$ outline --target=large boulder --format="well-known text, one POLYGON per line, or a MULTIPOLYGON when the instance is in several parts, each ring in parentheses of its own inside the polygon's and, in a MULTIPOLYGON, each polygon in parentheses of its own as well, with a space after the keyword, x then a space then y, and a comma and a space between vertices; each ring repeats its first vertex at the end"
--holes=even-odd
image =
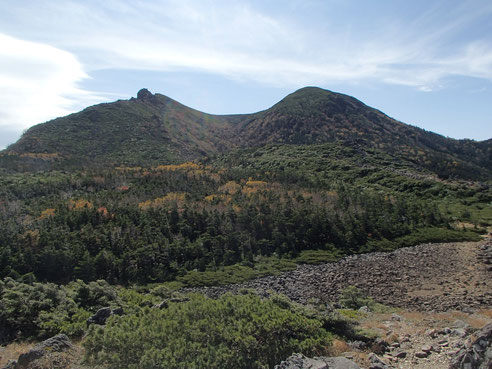
POLYGON ((294 354, 281 363, 275 366, 275 369, 361 369, 355 362, 343 357, 322 357, 308 358, 302 354, 294 354))
POLYGON ((74 350, 74 347, 69 339, 65 334, 60 334, 44 341, 38 344, 26 353, 21 354, 16 362, 11 362, 4 368, 15 369, 26 369, 36 367, 35 363, 42 359, 51 359, 53 368, 57 367, 61 368, 64 367, 60 359, 62 358, 54 358, 59 354, 74 350), (59 366, 55 365, 57 361, 61 364, 59 366))
POLYGON ((451 362, 450 369, 492 369, 492 323, 490 323, 474 334, 474 338, 471 344, 459 351, 454 357, 451 362))
POLYGON ((105 325, 107 319, 112 315, 123 315, 123 310, 121 307, 113 309, 109 307, 105 307, 100 309, 96 312, 96 313, 87 319, 87 325, 94 324, 101 325, 105 325))
POLYGON ((320 360, 308 358, 301 354, 293 354, 288 358, 280 363, 280 364, 275 366, 275 369, 303 369, 307 368, 314 369, 326 369, 328 368, 327 364, 320 360))

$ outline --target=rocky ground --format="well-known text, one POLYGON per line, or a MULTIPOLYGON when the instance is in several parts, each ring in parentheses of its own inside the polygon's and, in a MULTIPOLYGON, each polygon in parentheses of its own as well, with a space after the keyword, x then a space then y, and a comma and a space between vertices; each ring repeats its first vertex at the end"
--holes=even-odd
MULTIPOLYGON (((471 352, 477 352, 477 336, 479 329, 492 322, 492 241, 489 237, 480 242, 441 244, 428 244, 402 249, 389 253, 377 253, 347 257, 336 263, 300 266, 294 271, 230 286, 182 290, 182 292, 202 292, 212 297, 228 292, 238 292, 242 289, 254 289, 261 295, 267 295, 273 292, 285 294, 293 300, 302 304, 321 303, 336 306, 340 290, 352 285, 356 286, 376 301, 396 308, 394 313, 361 312, 359 324, 361 329, 372 332, 380 337, 379 343, 369 348, 360 343, 335 341, 333 354, 342 358, 337 368, 352 368, 352 364, 342 361, 348 358, 361 368, 374 369, 446 369, 467 349, 471 352)), ((308 359, 311 368, 325 369, 332 368, 331 358, 322 360, 308 359)), ((306 367, 302 358, 297 356, 280 368, 298 369, 306 367)), ((485 340, 487 355, 492 356, 492 324, 485 340)), ((80 360, 72 359, 69 367, 73 369, 89 369, 76 363, 80 360)), ((76 347, 74 353, 74 358, 80 358, 80 349, 76 347)), ((456 368, 478 368, 479 366, 462 366, 456 368)), ((3 348, 0 356, 5 356, 7 349, 3 348)))
POLYGON ((480 242, 437 244, 428 244, 402 249, 389 253, 377 253, 347 257, 336 263, 317 265, 302 265, 294 271, 275 276, 271 276, 231 286, 193 289, 214 297, 226 292, 237 292, 244 288, 256 290, 260 294, 281 293, 300 303, 322 302, 336 306, 340 290, 352 285, 356 286, 376 301, 388 306, 398 308, 398 313, 390 314, 367 313, 361 320, 360 327, 377 333, 387 345, 383 350, 377 347, 365 348, 349 343, 339 344, 338 354, 355 361, 361 368, 382 369, 386 368, 415 369, 448 369, 461 350, 470 348, 478 330, 492 321, 492 240, 488 238, 480 242))
POLYGON ((490 238, 481 242, 450 243, 444 244, 427 244, 401 249, 388 253, 377 253, 349 256, 336 263, 317 265, 302 265, 293 271, 274 276, 270 276, 243 283, 222 287, 218 287, 187 289, 182 292, 196 291, 215 297, 226 292, 237 292, 242 289, 254 289, 260 294, 267 294, 273 292, 284 294, 296 302, 303 303, 318 301, 325 303, 336 303, 340 291, 350 285, 354 285, 376 301, 389 306, 421 311, 448 311, 455 310, 471 312, 478 309, 492 307, 492 242, 490 238))
POLYGON ((402 310, 395 314, 368 314, 361 322, 361 328, 369 329, 378 333, 382 339, 383 344, 368 350, 358 350, 352 343, 341 355, 354 360, 363 368, 431 369, 448 369, 461 350, 470 347, 478 331, 486 325, 492 323, 492 309, 483 309, 470 314, 456 311, 440 313, 420 312, 402 310))

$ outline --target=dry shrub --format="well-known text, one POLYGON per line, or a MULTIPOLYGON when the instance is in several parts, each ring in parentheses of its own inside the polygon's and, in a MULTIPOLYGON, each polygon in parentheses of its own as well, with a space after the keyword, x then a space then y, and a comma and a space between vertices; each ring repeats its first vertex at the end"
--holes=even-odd
POLYGON ((404 311, 399 314, 405 319, 411 321, 419 321, 423 320, 426 315, 423 313, 415 311, 404 311))
POLYGON ((391 344, 397 342, 399 342, 399 338, 398 334, 394 333, 393 333, 388 336, 386 336, 385 340, 389 343, 391 344))
POLYGON ((330 348, 329 349, 329 355, 332 356, 340 356, 341 354, 352 350, 348 344, 344 341, 339 339, 334 339, 330 348))
POLYGON ((59 353, 50 353, 37 360, 34 361, 28 365, 28 369, 64 369, 69 368, 74 361, 75 361, 76 357, 73 352, 63 352, 59 353))
POLYGON ((34 345, 30 343, 18 342, 20 343, 12 343, 4 347, 0 347, 0 368, 4 366, 11 360, 17 360, 20 354, 24 353, 30 350, 34 345))

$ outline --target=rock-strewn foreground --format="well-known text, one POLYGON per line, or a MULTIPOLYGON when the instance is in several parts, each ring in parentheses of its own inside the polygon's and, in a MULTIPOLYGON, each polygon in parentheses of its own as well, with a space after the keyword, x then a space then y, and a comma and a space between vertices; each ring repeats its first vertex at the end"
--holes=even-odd
POLYGON ((228 286, 193 289, 185 290, 203 292, 212 298, 226 292, 237 292, 244 288, 256 290, 260 294, 267 294, 271 291, 284 294, 296 302, 307 303, 316 300, 333 304, 337 299, 339 291, 350 285, 354 285, 378 302, 390 306, 422 311, 444 311, 457 310, 464 311, 492 307, 492 241, 488 239, 480 242, 436 244, 427 244, 401 249, 388 253, 377 253, 349 256, 337 262, 319 265, 301 265, 294 271, 275 276, 270 276, 243 283, 228 286))
MULTIPOLYGON (((336 263, 320 265, 303 265, 294 271, 275 276, 267 277, 236 285, 192 290, 203 292, 213 297, 229 291, 236 292, 243 288, 253 289, 264 295, 274 292, 281 293, 300 303, 309 303, 315 300, 336 304, 338 291, 350 285, 356 285, 377 301, 384 304, 402 308, 396 313, 362 313, 360 328, 373 331, 380 337, 377 341, 385 344, 369 347, 359 342, 348 342, 338 341, 334 343, 335 358, 307 358, 299 353, 278 364, 278 368, 293 369, 311 368, 328 369, 352 368, 383 369, 492 369, 492 239, 474 243, 430 244, 402 249, 389 253, 378 253, 348 257, 336 263)), ((61 335, 44 342, 19 357, 18 361, 10 361, 4 368, 52 368, 91 369, 80 362, 81 356, 80 350, 71 350, 71 343, 66 344, 70 352, 53 353, 51 347, 47 355, 42 349, 49 343, 57 341, 61 335)))

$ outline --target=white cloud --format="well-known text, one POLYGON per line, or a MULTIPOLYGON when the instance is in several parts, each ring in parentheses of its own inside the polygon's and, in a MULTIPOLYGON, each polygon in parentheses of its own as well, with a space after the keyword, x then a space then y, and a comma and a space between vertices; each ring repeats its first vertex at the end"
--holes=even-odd
POLYGON ((19 131, 32 125, 59 116, 64 115, 79 109, 88 103, 92 103, 101 99, 77 87, 77 83, 88 77, 75 56, 67 52, 45 44, 20 40, 4 34, 0 34, 0 93, 0 126, 7 126, 12 130, 19 131))
POLYGON ((478 76, 492 80, 489 47, 485 41, 456 43, 449 47, 450 37, 458 34, 477 18, 490 11, 490 7, 458 6, 446 12, 449 7, 447 2, 439 2, 428 11, 413 21, 395 19, 389 24, 375 22, 375 28, 367 35, 351 23, 346 27, 335 21, 328 25, 313 24, 296 22, 296 15, 275 16, 238 1, 217 1, 167 0, 169 1, 139 2, 108 1, 99 4, 66 2, 63 7, 49 2, 43 4, 45 24, 54 28, 49 32, 52 42, 66 49, 78 50, 84 53, 84 63, 90 69, 136 69, 162 71, 190 69, 223 75, 231 78, 254 80, 259 82, 284 86, 295 86, 343 81, 375 80, 410 86, 426 91, 439 88, 442 78, 452 75, 478 76), (57 33, 52 16, 64 19, 57 33))
MULTIPOLYGON (((313 14, 303 20, 299 14, 273 10, 265 6, 261 9, 243 1, 231 0, 174 0, 138 1, 108 0, 103 2, 88 0, 83 2, 71 1, 27 0, 10 4, 0 16, 0 21, 11 34, 39 42, 28 42, 2 35, 0 54, 0 124, 14 123, 24 126, 73 111, 75 102, 78 108, 96 101, 97 97, 79 89, 78 85, 92 70, 109 69, 135 69, 157 71, 192 70, 218 74, 234 79, 249 80, 285 87, 308 85, 326 85, 332 82, 356 82, 369 80, 409 86, 425 91, 440 89, 444 78, 456 75, 470 76, 492 80, 492 43, 485 32, 482 38, 464 36, 466 29, 478 19, 492 13, 492 6, 471 0, 462 5, 440 0, 415 19, 388 16, 368 21, 369 27, 363 28, 356 22, 369 20, 371 15, 351 21, 349 17, 337 19, 336 1, 315 3, 327 14, 326 20, 313 14)), ((284 6, 292 5, 296 1, 287 1, 284 6)), ((347 2, 339 2, 338 6, 344 7, 347 2)))

